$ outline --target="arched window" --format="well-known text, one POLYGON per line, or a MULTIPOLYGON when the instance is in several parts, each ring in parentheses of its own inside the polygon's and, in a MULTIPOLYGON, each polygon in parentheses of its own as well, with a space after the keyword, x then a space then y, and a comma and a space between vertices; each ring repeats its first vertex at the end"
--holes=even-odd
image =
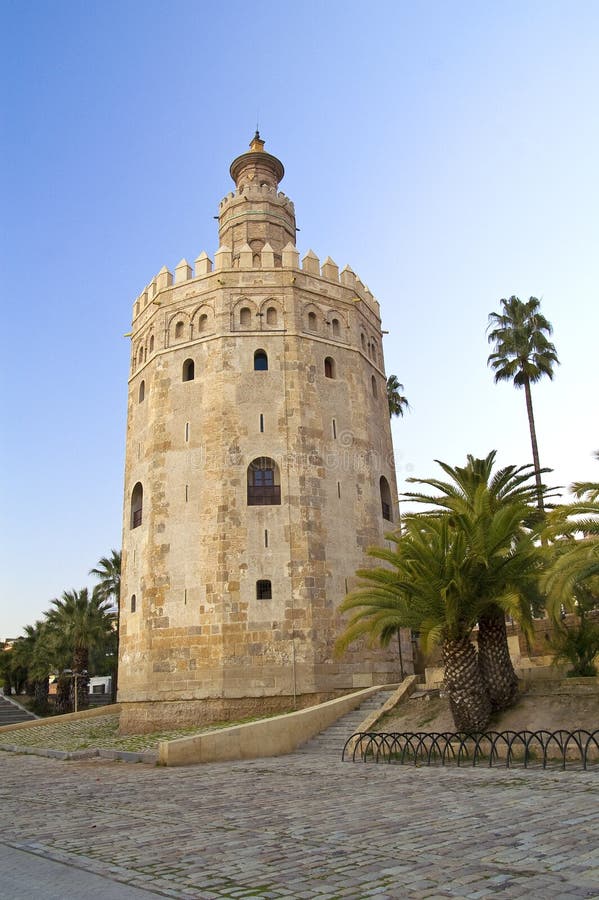
POLYGON ((268 307, 266 315, 266 321, 268 325, 273 326, 277 326, 277 311, 275 307, 268 307))
POLYGON ((340 324, 338 319, 334 318, 332 321, 332 334, 335 338, 340 336, 340 324))
POLYGON ((131 497, 131 517, 130 528, 136 528, 142 524, 143 494, 143 488, 141 483, 137 482, 133 489, 131 497))
POLYGON ((188 359, 183 363, 182 376, 182 380, 185 382, 194 380, 195 376, 195 367, 193 359, 188 359))
POLYGON ((336 377, 336 368, 334 359, 330 357, 326 357, 324 361, 324 369, 325 377, 333 379, 337 378, 336 377))
POLYGON ((240 325, 249 327, 251 324, 251 310, 247 307, 243 307, 240 311, 240 325))
POLYGON ((139 403, 143 402, 145 397, 145 382, 146 381, 142 380, 139 386, 139 403))
POLYGON ((266 353, 263 349, 255 350, 254 357, 254 371, 268 371, 268 358, 266 353))
POLYGON ((308 330, 313 331, 317 331, 317 318, 315 312, 309 312, 308 317, 308 330))
POLYGON ((261 579, 256 582, 256 599, 261 600, 272 599, 272 585, 270 580, 261 579))
POLYGON ((366 351, 366 339, 364 334, 362 332, 361 334, 361 343, 362 349, 365 353, 366 351))
POLYGON ((208 317, 207 314, 202 314, 199 319, 198 328, 198 329, 200 333, 205 331, 207 326, 208 321, 208 317))
POLYGON ((149 345, 149 350, 151 354, 154 350, 154 336, 152 335, 150 336, 149 345))
POLYGON ((175 338, 179 338, 183 337, 184 329, 184 325, 183 321, 179 321, 176 323, 175 330, 175 338))
POLYGON ((378 390, 375 376, 373 374, 371 377, 372 394, 373 393, 374 398, 378 397, 378 390))
POLYGON ((261 457, 252 461, 248 467, 247 474, 247 505, 280 505, 281 501, 280 479, 278 466, 272 458, 261 457))
POLYGON ((132 613, 136 612, 136 596, 134 593, 131 597, 130 606, 130 610, 132 613))
POLYGON ((391 522, 393 521, 392 504, 390 488, 387 480, 384 476, 380 476, 380 493, 382 513, 382 517, 386 520, 391 522))

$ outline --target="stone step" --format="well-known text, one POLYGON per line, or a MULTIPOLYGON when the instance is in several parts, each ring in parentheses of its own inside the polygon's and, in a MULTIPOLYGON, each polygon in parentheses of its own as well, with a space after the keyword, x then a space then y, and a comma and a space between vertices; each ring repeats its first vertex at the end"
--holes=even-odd
POLYGON ((377 694, 366 699, 359 708, 350 712, 338 720, 325 730, 298 748, 296 752, 305 755, 340 756, 346 741, 359 727, 363 720, 373 711, 380 708, 389 698, 393 692, 392 690, 381 690, 377 694))

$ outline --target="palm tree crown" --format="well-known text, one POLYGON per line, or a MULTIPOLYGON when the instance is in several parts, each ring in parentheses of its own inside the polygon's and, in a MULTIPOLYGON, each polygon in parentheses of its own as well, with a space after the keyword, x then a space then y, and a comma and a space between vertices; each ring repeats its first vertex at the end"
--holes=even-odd
POLYGON ((554 366, 559 364, 555 346, 547 338, 552 332, 552 325, 540 312, 540 301, 532 296, 526 303, 513 295, 507 300, 501 299, 502 312, 489 314, 489 342, 495 344, 495 351, 488 356, 488 365, 495 371, 495 382, 510 380, 517 388, 524 387, 525 393, 537 487, 537 502, 539 509, 543 512, 543 495, 541 486, 539 457, 530 386, 546 375, 552 380, 554 366))
POLYGON ((405 411, 410 409, 409 403, 407 399, 403 394, 404 386, 395 375, 390 375, 387 380, 387 396, 389 407, 389 413, 390 417, 396 416, 403 417, 405 411))
POLYGON ((97 586, 96 591, 106 600, 114 600, 118 608, 120 593, 121 569, 122 552, 112 549, 109 557, 102 557, 98 562, 97 567, 90 569, 90 574, 96 576, 99 582, 97 586))

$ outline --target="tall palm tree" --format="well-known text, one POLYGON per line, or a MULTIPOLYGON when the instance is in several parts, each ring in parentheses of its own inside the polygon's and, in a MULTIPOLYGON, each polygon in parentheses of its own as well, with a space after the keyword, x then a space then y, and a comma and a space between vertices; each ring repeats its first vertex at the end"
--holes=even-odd
POLYGON ((98 562, 97 566, 91 569, 89 574, 95 576, 99 582, 96 589, 106 601, 112 601, 116 608, 116 634, 114 664, 112 671, 112 701, 116 703, 118 684, 118 667, 120 620, 120 598, 121 576, 122 552, 112 549, 109 557, 102 557, 98 562))
POLYGON ((106 600, 112 600, 118 608, 120 594, 121 572, 122 552, 112 549, 109 557, 102 557, 98 562, 96 567, 91 569, 89 574, 95 576, 99 582, 96 589, 100 595, 106 600))
POLYGON ((501 300, 502 312, 489 314, 489 342, 495 344, 495 350, 488 358, 488 364, 495 372, 495 382, 511 380, 516 388, 524 387, 537 489, 537 504, 540 511, 544 510, 540 463, 532 403, 531 386, 545 376, 553 379, 553 367, 559 363, 555 346, 547 339, 552 332, 552 325, 540 312, 540 301, 533 296, 525 303, 515 296, 501 300))
POLYGON ((396 375, 390 375, 387 380, 387 397, 388 401, 390 418, 394 416, 403 417, 405 411, 410 409, 409 403, 407 399, 403 394, 404 389, 404 385, 400 383, 396 375))
POLYGON ((60 599, 51 600, 51 608, 46 614, 48 625, 56 636, 59 647, 71 655, 73 672, 80 676, 76 678, 77 704, 79 709, 87 707, 87 674, 90 651, 105 645, 110 639, 115 618, 106 600, 99 592, 95 591, 90 595, 85 587, 81 590, 64 591, 60 599))
MULTIPOLYGON (((519 555, 523 550, 525 558, 530 558, 530 567, 522 570, 517 583, 511 584, 520 601, 512 606, 512 612, 527 630, 530 625, 530 607, 539 603, 537 579, 541 558, 533 549, 531 529, 538 514, 533 506, 535 499, 534 467, 530 464, 518 467, 511 465, 493 471, 497 451, 491 451, 484 460, 468 455, 466 467, 453 467, 436 460, 451 480, 408 478, 410 482, 432 488, 440 493, 407 492, 405 499, 432 506, 432 511, 420 515, 447 516, 452 528, 459 528, 468 536, 470 551, 481 565, 500 563, 502 553, 519 555), (502 544, 495 543, 497 521, 500 517, 510 524, 511 531, 502 531, 502 544)), ((480 669, 494 712, 509 708, 517 695, 518 681, 509 653, 504 609, 494 598, 489 585, 478 618, 478 655, 480 669)), ((499 579, 492 586, 501 593, 510 586, 499 579)))

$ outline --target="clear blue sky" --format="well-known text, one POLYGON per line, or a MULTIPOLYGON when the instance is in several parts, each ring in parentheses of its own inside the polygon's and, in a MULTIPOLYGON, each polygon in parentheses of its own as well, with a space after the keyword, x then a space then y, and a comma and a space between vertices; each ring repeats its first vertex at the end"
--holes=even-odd
POLYGON ((287 168, 282 188, 296 203, 299 249, 351 265, 382 304, 387 371, 403 381, 413 412, 394 425, 400 492, 408 475, 433 475, 435 457, 460 465, 468 452, 481 456, 495 447, 501 463, 526 463, 531 456, 523 395, 507 384, 495 386, 487 364, 486 318, 504 296, 539 296, 563 365, 534 392, 541 457, 559 485, 599 475, 592 451, 599 448, 598 382, 599 286, 599 4, 594 0, 493 2, 303 2, 299 4, 125 0, 89 3, 1 0, 2 210, 2 595, 0 637, 15 636, 65 590, 91 584, 87 571, 120 540, 126 403, 131 303, 159 269, 216 249, 217 203, 231 188, 229 162, 246 149, 258 117, 266 146, 287 168))

